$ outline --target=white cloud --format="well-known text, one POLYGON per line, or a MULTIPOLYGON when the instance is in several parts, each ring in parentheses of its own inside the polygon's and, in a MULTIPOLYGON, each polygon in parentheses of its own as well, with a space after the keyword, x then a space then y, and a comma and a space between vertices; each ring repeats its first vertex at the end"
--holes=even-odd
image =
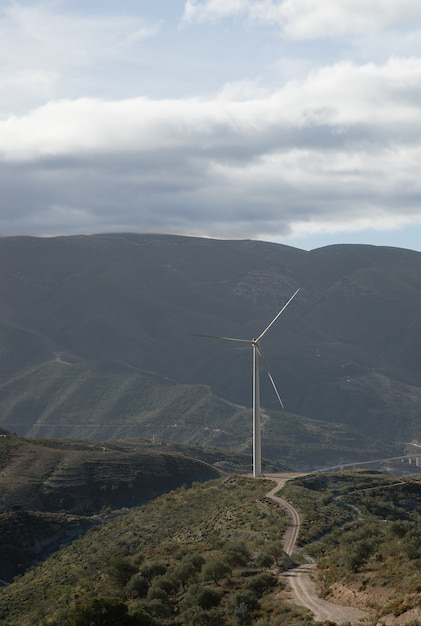
POLYGON ((286 150, 298 145, 322 145, 327 149, 331 146, 387 143, 397 141, 412 142, 418 135, 421 124, 421 59, 391 59, 383 67, 372 64, 357 66, 349 62, 342 62, 313 72, 304 80, 288 82, 283 88, 270 93, 251 82, 229 85, 214 99, 195 98, 172 100, 156 100, 137 98, 119 101, 103 101, 91 98, 51 102, 24 116, 12 116, 0 122, 0 157, 13 161, 37 159, 41 156, 63 155, 89 151, 98 152, 120 150, 144 153, 150 150, 172 151, 182 149, 193 150, 205 158, 222 157, 248 145, 249 149, 243 158, 256 157, 276 149, 286 150))
POLYGON ((314 2, 314 0, 285 0, 281 2, 275 2, 271 0, 265 0, 261 2, 253 2, 250 8, 250 16, 255 19, 280 25, 288 36, 298 39, 327 38, 353 35, 372 34, 401 24, 413 20, 419 20, 421 16, 421 8, 417 0, 402 0, 398 3, 394 0, 371 0, 367 3, 363 0, 323 0, 323 2, 314 2))
POLYGON ((345 36, 358 36, 377 33, 386 29, 397 27, 403 24, 419 23, 421 18, 421 7, 418 0, 376 0, 325 0, 321 1, 305 0, 187 0, 185 4, 184 20, 201 22, 215 21, 236 15, 243 15, 249 20, 279 26, 286 35, 294 39, 337 38, 345 36))
POLYGON ((66 227, 66 232, 131 229, 256 238, 268 232, 275 234, 315 232, 374 223, 381 229, 418 220, 421 195, 419 168, 421 157, 421 59, 394 59, 383 65, 339 63, 311 73, 306 79, 287 83, 283 88, 269 93, 250 83, 226 87, 213 99, 154 100, 140 97, 113 102, 89 98, 51 102, 24 116, 12 116, 0 122, 0 180, 4 202, 14 209, 3 215, 3 226, 18 232, 29 223, 41 233, 66 227))
POLYGON ((248 0, 206 0, 205 2, 198 0, 186 0, 184 11, 183 20, 187 22, 204 22, 209 21, 214 22, 241 13, 246 12, 249 4, 248 0))

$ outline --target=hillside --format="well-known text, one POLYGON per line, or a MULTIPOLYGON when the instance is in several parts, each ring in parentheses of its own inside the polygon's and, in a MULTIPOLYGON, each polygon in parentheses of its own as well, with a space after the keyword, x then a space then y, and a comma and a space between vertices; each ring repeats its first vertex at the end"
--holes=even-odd
POLYGON ((400 455, 406 442, 418 439, 420 426, 421 314, 421 254, 407 250, 366 246, 332 246, 308 252, 280 245, 249 241, 220 241, 160 235, 120 235, 48 238, 14 237, 0 239, 0 286, 3 296, 0 306, 0 427, 20 435, 35 437, 73 437, 100 440, 130 437, 153 437, 249 452, 251 436, 251 356, 249 348, 191 336, 200 333, 250 338, 263 329, 298 286, 300 293, 265 339, 263 347, 287 410, 281 411, 269 383, 262 378, 262 403, 266 411, 263 456, 300 467, 299 455, 307 468, 325 466, 327 454, 331 463, 342 463, 357 455, 364 459, 400 455))
POLYGON ((17 507, 38 511, 59 512, 63 510, 75 514, 95 514, 105 507, 129 507, 137 505, 177 487, 214 478, 220 474, 216 468, 196 458, 157 446, 146 445, 139 441, 128 444, 98 445, 87 442, 66 440, 26 440, 10 436, 0 440, 0 512, 7 512, 17 507))
MULTIPOLYGON (((268 549, 276 551, 282 564, 279 535, 286 526, 286 516, 279 507, 265 498, 267 482, 234 476, 200 485, 196 483, 191 490, 180 489, 155 500, 145 506, 127 511, 99 526, 20 578, 0 593, 0 622, 6 625, 32 626, 48 623, 64 625, 67 616, 94 598, 100 598, 106 604, 110 598, 126 603, 143 618, 135 624, 182 624, 190 616, 193 623, 197 623, 190 610, 202 608, 221 624, 232 624, 230 614, 234 616, 242 598, 254 601, 253 612, 259 609, 258 597, 246 583, 262 573, 265 568, 254 562, 257 556, 268 549), (197 600, 198 591, 206 595, 206 601, 197 600)), ((271 591, 278 584, 274 575, 260 579, 259 596, 271 591)), ((300 624, 295 618, 290 624, 300 624)))
POLYGON ((371 471, 353 471, 333 474, 320 474, 300 478, 288 484, 283 493, 287 499, 301 510, 304 519, 299 540, 301 549, 318 562, 316 577, 321 596, 341 604, 350 604, 368 610, 375 617, 374 624, 416 626, 421 620, 419 593, 421 586, 420 568, 421 546, 420 518, 421 514, 421 484, 419 480, 371 471))
POLYGON ((308 612, 293 605, 284 580, 285 569, 311 558, 319 563, 313 570, 323 595, 340 603, 362 608, 370 615, 370 624, 415 626, 421 616, 419 604, 420 574, 420 481, 369 471, 354 471, 331 474, 314 474, 291 480, 281 493, 301 511, 303 524, 299 536, 299 547, 289 561, 283 553, 281 539, 288 523, 285 511, 266 496, 273 482, 235 475, 173 491, 137 508, 123 511, 97 524, 87 533, 18 578, 0 592, 0 620, 7 626, 78 625, 84 623, 105 623, 86 621, 92 614, 121 615, 121 623, 173 626, 177 624, 232 626, 249 623, 258 626, 304 626, 314 623, 308 612), (123 615, 131 615, 131 621, 124 621, 123 615))
MULTIPOLYGON (((221 473, 208 463, 165 446, 153 445, 138 440, 104 446, 76 440, 27 440, 9 435, 0 439, 0 582, 10 582, 16 576, 84 533, 93 525, 104 522, 124 510, 137 506, 173 489, 217 478, 221 473)), ((212 455, 208 451, 208 457, 212 462, 212 455)))

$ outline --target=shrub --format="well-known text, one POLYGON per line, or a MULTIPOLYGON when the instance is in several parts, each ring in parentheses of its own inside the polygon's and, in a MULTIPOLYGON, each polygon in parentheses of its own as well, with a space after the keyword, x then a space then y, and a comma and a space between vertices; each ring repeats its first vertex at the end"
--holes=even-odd
POLYGON ((187 609, 183 614, 183 623, 189 626, 225 626, 226 623, 225 614, 221 611, 217 609, 213 609, 209 611, 204 610, 198 606, 194 606, 187 609))
POLYGON ((201 570, 205 560, 202 554, 194 553, 185 557, 184 557, 174 570, 174 576, 179 580, 184 588, 188 582, 195 578, 196 574, 201 570))
POLYGON ((127 605, 119 599, 113 598, 90 598, 84 603, 71 610, 69 615, 65 621, 63 626, 109 626, 113 624, 121 626, 140 626, 145 623, 139 615, 129 615, 127 605))
POLYGON ((161 575, 165 574, 166 570, 165 566, 158 562, 152 561, 153 562, 148 562, 144 564, 140 570, 141 575, 147 579, 150 585, 154 578, 161 575))
POLYGON ((233 618, 235 626, 246 626, 252 623, 252 613, 260 608, 258 600, 255 594, 249 590, 244 590, 230 596, 227 603, 227 609, 233 618))
POLYGON ((149 587, 147 594, 147 599, 150 600, 159 600, 164 603, 168 603, 168 594, 161 588, 160 587, 153 584, 153 585, 149 587))
POLYGON ((126 585, 126 589, 130 597, 139 597, 141 598, 146 597, 149 587, 149 583, 145 577, 141 573, 136 573, 130 580, 126 585))
POLYGON ((167 573, 161 576, 155 577, 153 581, 153 586, 159 588, 163 590, 169 595, 173 595, 178 591, 179 587, 178 581, 175 575, 171 574, 167 573))
POLYGON ((221 601, 222 593, 214 589, 197 585, 192 585, 183 599, 180 604, 181 608, 185 609, 198 606, 202 609, 207 610, 219 605, 221 601))
POLYGON ((256 563, 259 568, 261 568, 265 569, 270 567, 274 564, 275 558, 274 556, 267 551, 263 551, 258 554, 256 558, 256 563))
MULTIPOLYGON (((155 617, 160 618, 165 618, 169 617, 173 613, 173 609, 168 603, 164 602, 157 598, 155 598, 145 603, 144 607, 145 607, 146 611, 155 617)), ((112 622, 111 623, 106 626, 111 626, 112 622)))
POLYGON ((204 580, 213 580, 217 585, 221 579, 231 574, 231 570, 229 566, 225 563, 221 561, 216 559, 212 559, 203 566, 202 572, 204 580))
POLYGON ((277 578, 271 574, 267 573, 262 573, 251 578, 245 583, 244 588, 251 591, 258 597, 260 597, 270 590, 274 588, 278 583, 277 578))
POLYGON ((250 558, 250 552, 245 543, 237 540, 233 540, 226 543, 224 547, 224 553, 225 559, 228 564, 233 567, 238 566, 246 566, 250 558))
POLYGON ((128 583, 131 578, 137 571, 136 567, 134 567, 128 559, 124 557, 115 557, 110 560, 109 571, 109 575, 113 583, 120 587, 124 587, 128 583))

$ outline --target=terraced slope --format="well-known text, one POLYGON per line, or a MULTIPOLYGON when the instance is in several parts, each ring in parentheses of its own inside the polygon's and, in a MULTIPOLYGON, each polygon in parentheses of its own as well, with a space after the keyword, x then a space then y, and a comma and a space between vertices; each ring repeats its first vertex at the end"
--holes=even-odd
POLYGON ((12 437, 8 437, 0 441, 0 450, 8 460, 0 470, 0 511, 8 511, 17 506, 40 511, 65 511, 73 513, 97 513, 103 506, 134 506, 164 492, 193 481, 202 481, 218 476, 218 471, 204 462, 179 454, 154 450, 148 447, 123 445, 106 446, 74 441, 27 441, 12 437))

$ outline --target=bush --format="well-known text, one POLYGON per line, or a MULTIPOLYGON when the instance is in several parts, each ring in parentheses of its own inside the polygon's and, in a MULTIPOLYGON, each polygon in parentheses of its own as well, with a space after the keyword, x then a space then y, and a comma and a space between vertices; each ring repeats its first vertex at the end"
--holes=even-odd
POLYGON ((155 577, 153 581, 153 586, 159 588, 163 590, 169 595, 173 595, 178 591, 179 587, 177 577, 171 574, 167 573, 163 575, 155 577))
POLYGON ((149 584, 146 578, 139 573, 136 573, 130 580, 127 584, 126 587, 127 592, 130 597, 138 597, 142 598, 146 597, 149 588, 149 584))
POLYGON ((198 606, 202 609, 207 610, 217 606, 220 604, 222 595, 219 591, 208 587, 203 587, 199 585, 192 585, 183 599, 180 604, 182 609, 186 609, 198 606))
POLYGON ((231 574, 231 570, 229 566, 225 563, 217 559, 213 559, 205 564, 202 570, 203 580, 213 580, 217 585, 221 579, 231 574))
POLYGON ((154 561, 144 564, 140 570, 141 575, 151 584, 154 578, 161 575, 165 574, 166 570, 165 566, 158 562, 154 561))
POLYGON ((251 578, 245 583, 244 588, 247 590, 251 591, 259 598, 267 592, 275 587, 278 583, 277 578, 271 574, 267 573, 262 573, 251 578))
POLYGON ((186 556, 182 560, 174 570, 174 576, 179 579, 184 588, 188 582, 194 579, 197 573, 200 572, 205 561, 204 557, 200 554, 195 553, 186 556))
POLYGON ((131 578, 137 571, 136 567, 134 567, 128 559, 123 557, 115 557, 110 560, 109 571, 109 575, 112 582, 119 587, 125 587, 131 578))
POLYGON ((246 626, 252 623, 252 613, 260 608, 258 600, 255 594, 249 590, 245 590, 230 596, 227 605, 228 611, 232 614, 235 626, 246 626))
POLYGON ((242 542, 233 540, 226 543, 224 547, 224 553, 225 559, 228 564, 233 567, 238 566, 246 566, 250 558, 250 552, 246 545, 242 542))
MULTIPOLYGON (((147 612, 154 616, 158 618, 165 618, 170 617, 173 612, 173 609, 168 603, 164 602, 157 598, 147 601, 144 606, 147 612)), ((111 621, 108 626, 114 625, 111 621)))
POLYGON ((126 604, 120 600, 115 598, 91 598, 84 603, 71 610, 69 615, 65 621, 63 626, 109 626, 112 624, 116 626, 140 626, 146 623, 140 616, 132 615, 128 615, 128 608, 126 604))
POLYGON ((273 555, 266 551, 263 551, 258 554, 256 558, 256 563, 259 568, 261 568, 265 569, 270 567, 274 564, 275 558, 273 555))
POLYGON ((168 603, 168 594, 161 588, 160 587, 153 584, 153 585, 149 587, 147 594, 147 599, 150 600, 159 600, 164 603, 168 603))
POLYGON ((189 626, 225 626, 226 623, 225 614, 221 611, 217 609, 213 609, 209 611, 204 610, 197 605, 186 610, 183 614, 183 623, 189 626))

